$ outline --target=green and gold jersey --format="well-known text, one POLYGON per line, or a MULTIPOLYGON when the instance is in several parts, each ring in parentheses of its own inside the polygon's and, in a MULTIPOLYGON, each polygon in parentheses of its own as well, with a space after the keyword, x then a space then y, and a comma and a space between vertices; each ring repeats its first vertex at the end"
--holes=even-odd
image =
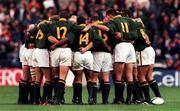
POLYGON ((53 36, 58 40, 62 40, 68 37, 68 38, 71 43, 71 37, 70 39, 68 34, 71 32, 79 32, 85 27, 82 27, 78 25, 70 23, 70 22, 63 18, 62 17, 59 21, 55 21, 51 22, 50 27, 49 26, 50 30, 48 34, 48 36, 53 36))
MULTIPOLYGON (((79 51, 80 46, 81 47, 85 47, 91 42, 93 42, 93 47, 97 47, 99 44, 100 40, 98 36, 98 35, 94 29, 90 29, 86 32, 77 32, 73 34, 75 35, 74 38, 75 36, 74 41, 72 46, 72 50, 75 51, 79 51)), ((82 27, 82 24, 81 25, 82 27)))
MULTIPOLYGON (((110 52, 110 49, 109 51, 107 47, 110 47, 111 49, 111 41, 110 36, 111 34, 109 32, 103 31, 95 27, 92 28, 95 30, 95 31, 99 36, 102 40, 100 41, 104 42, 100 44, 103 44, 97 48, 93 48, 93 51, 99 51, 110 52)), ((101 22, 97 22, 97 24, 102 25, 107 25, 105 23, 101 22)))
POLYGON ((147 36, 148 37, 146 29, 143 27, 141 23, 136 22, 136 26, 137 30, 136 28, 138 35, 138 36, 136 40, 135 40, 133 45, 134 45, 136 51, 141 51, 145 49, 145 48, 149 46, 146 42, 145 40, 147 36))
MULTIPOLYGON (((124 41, 134 41, 137 37, 138 36, 137 33, 135 23, 132 19, 124 17, 116 17, 112 19, 110 23, 114 23, 114 24, 116 28, 115 27, 115 32, 120 32, 124 35, 123 36, 124 41)), ((114 30, 113 31, 114 33, 114 30)))
POLYGON ((42 49, 46 49, 50 47, 50 41, 49 43, 47 35, 49 31, 49 24, 47 23, 42 23, 41 25, 40 23, 36 30, 35 37, 35 47, 38 48, 42 49))
POLYGON ((106 33, 108 37, 108 46, 109 44, 112 50, 113 50, 117 43, 118 44, 120 42, 117 38, 116 40, 115 33, 117 30, 115 25, 113 21, 108 21, 110 22, 103 24, 106 26, 111 30, 107 32, 106 33))
POLYGON ((73 46, 75 38, 75 34, 73 32, 69 32, 67 36, 69 43, 68 41, 68 46, 73 50, 74 47, 73 46))

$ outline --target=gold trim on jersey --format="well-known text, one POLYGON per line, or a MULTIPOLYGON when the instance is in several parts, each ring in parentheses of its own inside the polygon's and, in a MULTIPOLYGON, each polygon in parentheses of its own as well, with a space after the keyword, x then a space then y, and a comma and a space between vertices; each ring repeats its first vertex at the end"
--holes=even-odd
POLYGON ((48 17, 48 20, 51 21, 53 19, 50 17, 48 17))
POLYGON ((103 22, 98 20, 99 21, 96 21, 92 24, 103 24, 103 22))
POLYGON ((86 24, 80 24, 80 26, 86 26, 86 24))
POLYGON ((117 15, 112 18, 112 19, 122 17, 121 15, 117 15))
POLYGON ((60 18, 59 21, 66 21, 68 20, 64 18, 60 18))

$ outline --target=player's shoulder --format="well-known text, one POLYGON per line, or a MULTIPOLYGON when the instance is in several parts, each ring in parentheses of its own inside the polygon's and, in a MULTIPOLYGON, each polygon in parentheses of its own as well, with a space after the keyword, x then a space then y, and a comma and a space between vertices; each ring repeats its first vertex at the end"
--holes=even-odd
POLYGON ((129 23, 134 23, 136 22, 132 20, 134 19, 127 17, 122 17, 122 19, 121 17, 122 21, 131 22, 129 23))

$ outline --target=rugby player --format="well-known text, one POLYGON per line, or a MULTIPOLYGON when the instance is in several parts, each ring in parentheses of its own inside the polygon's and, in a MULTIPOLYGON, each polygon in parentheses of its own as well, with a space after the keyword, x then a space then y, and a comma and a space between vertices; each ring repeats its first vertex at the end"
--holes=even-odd
POLYGON ((47 37, 47 34, 49 30, 48 22, 47 20, 43 20, 45 21, 41 21, 36 27, 31 30, 32 35, 36 36, 35 37, 35 46, 36 48, 33 53, 33 59, 32 57, 33 63, 34 68, 35 66, 36 80, 35 84, 34 99, 34 104, 41 104, 41 103, 46 105, 49 98, 51 98, 52 94, 52 88, 51 75, 50 62, 50 58, 48 49, 50 46, 50 44, 47 37), (40 86, 42 81, 43 75, 45 78, 45 82, 43 86, 43 95, 41 100, 40 86))
MULTIPOLYGON (((144 97, 142 91, 140 87, 138 76, 137 66, 137 62, 136 62, 133 67, 133 78, 134 82, 133 93, 133 99, 134 103, 138 103, 137 104, 142 102, 143 104, 142 100, 144 100, 144 97)), ((122 9, 121 12, 120 12, 123 17, 129 17, 130 18, 134 21, 133 17, 132 19, 132 14, 131 14, 130 10, 126 9, 122 9)), ((136 61, 138 59, 136 56, 136 61)), ((138 26, 137 24, 137 28, 138 30, 138 26)))
POLYGON ((108 27, 104 26, 95 26, 102 29, 106 31, 110 31, 115 34, 116 34, 115 36, 119 42, 120 43, 117 43, 114 49, 114 62, 115 80, 115 96, 114 103, 119 103, 124 102, 123 97, 122 99, 123 92, 122 87, 123 89, 123 84, 122 77, 124 68, 126 65, 126 77, 127 83, 126 81, 127 87, 127 93, 126 104, 131 104, 132 102, 131 98, 132 94, 133 84, 133 63, 137 62, 136 61, 135 51, 133 46, 131 42, 132 42, 137 38, 137 34, 135 29, 134 28, 134 22, 130 19, 126 18, 122 18, 120 15, 116 16, 116 11, 113 9, 111 9, 107 11, 106 15, 109 19, 113 19, 109 22, 108 27))
MULTIPOLYGON (((72 52, 72 63, 71 71, 72 71, 74 75, 73 86, 73 97, 72 102, 76 104, 83 104, 82 97, 82 76, 77 74, 76 75, 76 70, 74 70, 72 69, 73 67, 74 58, 74 54, 76 50, 75 51, 74 44, 76 42, 72 42, 70 45, 72 52)), ((77 16, 73 15, 69 18, 69 22, 74 23, 72 24, 77 24, 77 16)), ((69 37, 70 36, 74 38, 75 36, 75 34, 73 33, 69 33, 69 37)))
MULTIPOLYGON (((82 77, 84 71, 87 81, 87 86, 89 98, 88 99, 88 103, 90 104, 94 104, 93 97, 92 99, 93 88, 93 84, 92 80, 93 74, 92 72, 93 68, 93 56, 90 50, 93 46, 96 46, 98 38, 98 36, 95 32, 95 31, 91 29, 87 32, 75 33, 75 39, 73 49, 75 52, 73 58, 73 65, 72 69, 75 74, 75 79, 76 83, 74 83, 75 90, 75 94, 73 97, 72 102, 78 104, 82 104, 82 77)), ((85 21, 87 20, 83 17, 78 17, 77 22, 80 26, 86 26, 85 21)))
POLYGON ((134 45, 137 52, 137 56, 138 62, 137 61, 138 68, 138 72, 140 84, 140 86, 142 90, 145 97, 145 102, 150 103, 150 101, 149 86, 150 86, 154 93, 156 97, 161 97, 161 96, 157 83, 154 79, 152 74, 153 72, 153 65, 155 61, 155 52, 153 48, 151 47, 151 43, 148 36, 145 28, 143 23, 142 22, 140 18, 136 19, 137 24, 138 38, 135 40, 134 45))
POLYGON ((19 57, 20 55, 20 60, 22 64, 23 75, 19 83, 19 93, 18 104, 28 104, 29 102, 29 98, 28 100, 29 94, 30 92, 30 103, 32 99, 33 83, 35 82, 33 82, 35 78, 34 77, 34 70, 32 66, 32 56, 34 49, 34 37, 31 36, 29 32, 29 30, 31 30, 34 26, 34 24, 30 24, 32 25, 29 25, 27 31, 25 31, 25 44, 21 46, 19 54, 20 54, 19 57))
POLYGON ((48 39, 51 43, 55 44, 51 46, 51 50, 52 50, 50 54, 51 56, 52 67, 56 68, 58 72, 59 76, 59 79, 57 83, 56 91, 55 96, 55 100, 53 104, 58 104, 56 105, 62 104, 61 102, 65 89, 65 82, 69 69, 70 65, 71 67, 72 52, 69 46, 69 42, 71 42, 71 38, 69 37, 68 36, 69 33, 74 32, 79 32, 83 30, 85 28, 80 26, 73 24, 68 21, 69 15, 68 13, 63 11, 63 12, 60 13, 60 19, 59 21, 55 21, 51 23, 49 27, 50 27, 50 31, 48 34, 48 39))
MULTIPOLYGON (((94 28, 98 34, 103 40, 104 44, 104 47, 102 44, 101 47, 96 48, 92 49, 94 61, 93 66, 93 72, 95 77, 93 79, 94 88, 93 91, 93 99, 96 104, 97 102, 97 84, 97 80, 99 75, 101 74, 101 78, 103 82, 102 83, 102 103, 104 104, 108 104, 108 98, 110 90, 110 84, 109 80, 110 70, 111 72, 113 68, 112 63, 112 56, 110 52, 111 52, 111 48, 108 44, 109 41, 107 33, 106 33, 95 27, 94 28)), ((98 16, 95 16, 91 18, 92 26, 96 24, 104 24, 104 23, 100 21, 98 16)))

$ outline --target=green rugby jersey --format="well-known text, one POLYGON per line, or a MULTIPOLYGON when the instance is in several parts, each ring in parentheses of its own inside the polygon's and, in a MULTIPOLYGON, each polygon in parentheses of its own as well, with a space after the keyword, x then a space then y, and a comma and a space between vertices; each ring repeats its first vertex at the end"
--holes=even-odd
POLYGON ((138 36, 136 40, 135 40, 133 45, 134 45, 136 51, 141 51, 145 49, 145 48, 149 46, 146 42, 145 40, 148 35, 147 36, 147 31, 146 30, 142 25, 142 24, 137 22, 136 24, 138 36))
POLYGON ((108 21, 110 22, 103 24, 106 26, 110 29, 107 33, 106 31, 106 33, 108 37, 108 45, 110 45, 111 49, 115 49, 114 48, 116 45, 117 44, 120 42, 115 36, 115 32, 117 32, 116 26, 115 25, 113 21, 108 21))
POLYGON ((98 35, 95 30, 91 28, 92 29, 90 29, 86 32, 77 32, 73 34, 75 35, 74 38, 75 36, 74 41, 72 46, 72 50, 75 51, 79 51, 80 46, 81 47, 85 47, 91 42, 93 42, 93 47, 98 47, 99 44, 101 40, 98 36, 98 35))
POLYGON ((68 37, 69 41, 72 42, 72 38, 69 36, 72 34, 68 35, 70 32, 80 32, 84 27, 74 24, 70 23, 70 22, 63 18, 62 17, 59 21, 55 21, 51 22, 50 27, 49 26, 50 30, 48 34, 48 36, 53 36, 58 40, 62 40, 68 37))
POLYGON ((69 32, 67 35, 68 41, 69 41, 68 46, 73 50, 74 50, 74 46, 73 46, 75 38, 75 34, 73 32, 69 32))
POLYGON ((50 42, 48 40, 48 36, 47 35, 49 31, 49 23, 42 23, 44 24, 40 24, 38 28, 36 29, 35 34, 35 47, 38 48, 42 49, 46 49, 50 47, 50 42))
MULTIPOLYGON (((102 41, 101 45, 97 48, 93 48, 93 51, 98 51, 111 52, 106 48, 108 47, 113 48, 111 47, 112 45, 111 41, 112 42, 111 38, 113 38, 111 36, 113 35, 111 33, 104 31, 101 30, 95 27, 92 28, 95 30, 95 31, 99 36, 102 40, 100 41, 102 41)), ((107 25, 105 23, 101 22, 97 22, 97 24, 102 25, 107 25)))
POLYGON ((113 33, 115 29, 115 32, 120 32, 124 35, 123 36, 124 41, 132 41, 136 39, 138 35, 137 34, 136 29, 135 22, 129 18, 123 17, 116 17, 112 19, 110 23, 114 23, 115 27, 116 27, 113 31, 113 33))

